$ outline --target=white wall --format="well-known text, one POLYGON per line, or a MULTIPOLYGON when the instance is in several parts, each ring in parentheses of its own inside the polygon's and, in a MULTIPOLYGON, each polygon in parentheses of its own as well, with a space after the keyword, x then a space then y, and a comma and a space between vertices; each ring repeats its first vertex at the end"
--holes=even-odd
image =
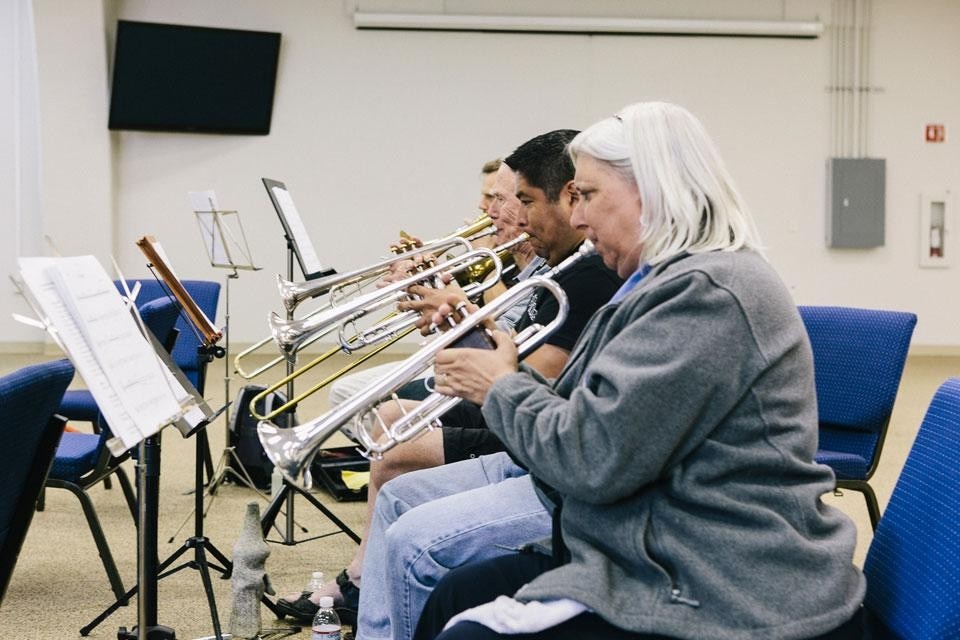
POLYGON ((3 278, 0 288, 0 308, 7 312, 0 314, 0 340, 8 350, 35 350, 44 339, 42 332, 13 321, 10 311, 27 312, 27 307, 6 275, 16 272, 16 260, 19 255, 37 253, 40 249, 42 218, 40 203, 40 151, 37 77, 32 10, 29 0, 7 0, 0 3, 0 221, 3 231, 0 235, 0 274, 3 278))
MULTIPOLYGON (((582 128, 632 101, 654 99, 678 101, 699 115, 715 138, 756 215, 774 263, 800 303, 852 305, 913 310, 920 316, 914 344, 960 346, 960 302, 954 295, 960 262, 947 270, 918 268, 918 210, 921 191, 960 191, 960 161, 952 116, 960 111, 960 4, 949 0, 874 0, 872 81, 883 90, 871 98, 870 155, 887 158, 887 246, 869 251, 829 251, 824 244, 824 168, 829 152, 829 37, 813 40, 357 31, 351 25, 352 2, 298 0, 108 1, 106 13, 126 19, 281 31, 283 39, 272 133, 266 137, 106 131, 106 67, 103 54, 103 9, 91 0, 73 3, 34 0, 38 10, 47 206, 72 233, 63 244, 69 252, 101 252, 111 219, 116 227, 113 247, 128 274, 144 275, 143 260, 132 242, 145 232, 157 235, 182 277, 223 279, 223 272, 208 267, 186 199, 187 190, 215 188, 222 207, 240 210, 262 272, 244 274, 232 287, 233 340, 243 342, 263 337, 267 310, 278 309, 272 278, 286 267, 281 230, 258 179, 265 176, 286 181, 322 258, 342 270, 374 260, 401 228, 425 237, 439 236, 473 214, 479 165, 541 132, 560 127, 582 128), (947 144, 923 144, 921 127, 929 121, 947 124, 947 144), (112 195, 114 207, 111 218, 104 209, 112 195), (90 184, 111 185, 111 195, 90 184)), ((725 4, 726 16, 830 20, 829 0, 748 0, 725 4)), ((703 13, 704 3, 686 2, 691 11, 703 13)), ((660 14, 679 3, 654 3, 660 14)))

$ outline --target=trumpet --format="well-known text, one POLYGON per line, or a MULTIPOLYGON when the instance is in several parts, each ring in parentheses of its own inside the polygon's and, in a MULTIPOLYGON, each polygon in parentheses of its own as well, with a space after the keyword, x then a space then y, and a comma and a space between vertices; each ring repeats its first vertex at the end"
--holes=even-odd
POLYGON ((377 458, 397 444, 411 439, 425 431, 440 426, 439 416, 459 402, 461 398, 449 397, 435 392, 420 404, 419 408, 388 427, 382 424, 383 434, 380 438, 371 433, 372 417, 381 403, 396 397, 397 390, 432 364, 438 352, 457 343, 471 332, 477 331, 481 324, 500 315, 525 297, 535 288, 543 288, 556 297, 559 306, 557 316, 545 326, 534 325, 523 331, 514 338, 520 358, 525 356, 538 346, 565 321, 569 306, 567 298, 562 289, 552 278, 579 260, 593 253, 593 246, 586 241, 578 252, 565 260, 547 274, 530 278, 518 284, 476 312, 465 317, 463 321, 431 342, 423 349, 412 355, 392 372, 330 411, 308 422, 292 428, 282 429, 267 420, 258 422, 258 436, 266 454, 286 478, 296 484, 309 488, 312 483, 309 465, 322 444, 348 421, 354 420, 358 427, 357 435, 365 449, 365 456, 377 458))
POLYGON ((384 275, 394 264, 420 255, 448 251, 460 245, 467 252, 473 248, 466 238, 455 237, 449 239, 422 246, 393 256, 382 261, 347 273, 335 274, 316 280, 301 282, 291 282, 278 275, 278 287, 281 299, 285 308, 289 313, 293 313, 300 303, 308 299, 329 293, 332 305, 336 307, 336 299, 344 297, 342 291, 348 287, 362 288, 365 284, 384 275))
POLYGON ((305 300, 329 293, 332 303, 346 287, 362 288, 365 284, 382 276, 397 262, 428 254, 436 257, 460 246, 466 253, 473 249, 471 242, 496 232, 493 221, 484 214, 471 224, 458 229, 448 236, 431 241, 418 246, 403 233, 401 243, 392 247, 395 255, 374 264, 342 274, 333 274, 322 279, 297 283, 278 277, 278 286, 284 307, 289 313, 293 313, 299 304, 305 300))
MULTIPOLYGON (((392 314, 382 321, 363 330, 358 330, 354 322, 346 323, 340 326, 339 339, 342 351, 349 353, 386 340, 391 340, 399 333, 415 325, 420 314, 414 311, 392 314), (351 334, 346 333, 348 325, 355 331, 351 334)), ((478 260, 459 272, 457 280, 462 286, 468 297, 473 298, 480 293, 476 288, 474 283, 484 280, 496 266, 491 259, 478 260), (460 278, 465 274, 469 274, 461 284, 460 278)), ((529 235, 525 232, 493 249, 501 261, 501 265, 504 269, 510 259, 510 250, 529 239, 529 235)))

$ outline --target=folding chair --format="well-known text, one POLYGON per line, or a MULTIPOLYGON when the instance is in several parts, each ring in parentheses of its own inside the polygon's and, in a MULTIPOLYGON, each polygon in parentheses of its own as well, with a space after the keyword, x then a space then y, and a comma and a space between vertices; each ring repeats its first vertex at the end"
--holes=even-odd
POLYGON ((868 638, 897 638, 903 640, 949 640, 960 638, 960 536, 957 525, 960 520, 960 378, 952 378, 943 383, 932 400, 869 549, 864 568, 868 584, 865 604, 868 638))
POLYGON ((3 419, 0 423, 0 436, 4 445, 0 449, 0 604, 3 599, 34 512, 34 507, 44 484, 63 430, 64 420, 54 414, 66 389, 75 373, 73 367, 66 359, 26 367, 0 379, 0 404, 3 408, 3 419))
POLYGON ((875 493, 868 483, 877 467, 917 317, 910 313, 838 307, 800 306, 799 311, 807 330, 813 351, 819 422, 819 443, 815 461, 832 467, 837 477, 837 488, 861 492, 864 496, 872 526, 876 528, 880 513, 875 493))

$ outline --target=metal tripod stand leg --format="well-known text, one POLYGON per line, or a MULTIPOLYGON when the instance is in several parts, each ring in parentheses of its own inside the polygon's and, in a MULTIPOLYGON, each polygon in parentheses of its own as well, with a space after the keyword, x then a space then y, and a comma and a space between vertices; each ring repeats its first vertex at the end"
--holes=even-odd
MULTIPOLYGON (((223 451, 216 467, 215 477, 207 483, 207 494, 211 497, 202 510, 204 519, 211 509, 216 495, 216 491, 223 482, 228 474, 232 475, 239 483, 254 491, 262 500, 269 503, 271 499, 269 495, 259 489, 236 454, 235 447, 228 446, 223 451), (240 470, 240 473, 227 464, 231 458, 240 470)), ((187 515, 176 530, 167 541, 170 545, 194 515, 196 507, 187 515)), ((308 529, 300 523, 294 522, 295 526, 300 528, 301 532, 308 533, 308 529)))
POLYGON ((362 539, 356 533, 310 493, 285 479, 282 488, 272 499, 261 519, 261 528, 265 539, 274 525, 284 503, 286 503, 286 535, 280 541, 268 540, 268 542, 278 542, 290 546, 340 533, 344 533, 359 545, 362 539), (339 530, 296 541, 293 536, 293 527, 294 499, 297 494, 301 495, 333 523, 339 530))
MULTIPOLYGON (((221 630, 210 573, 211 569, 220 573, 223 580, 229 578, 233 567, 229 559, 204 535, 202 511, 203 507, 203 484, 205 468, 201 441, 197 439, 195 450, 195 534, 189 538, 163 562, 156 566, 157 549, 155 539, 152 546, 143 547, 141 555, 145 557, 148 565, 153 564, 143 574, 147 578, 141 577, 142 583, 135 586, 79 632, 85 636, 110 615, 125 601, 141 590, 141 598, 145 598, 152 614, 148 614, 147 620, 156 619, 156 582, 186 568, 199 570, 210 612, 216 638, 222 639, 223 635, 221 630), (174 567, 168 568, 190 550, 194 553, 191 558, 174 567), (215 563, 208 559, 208 554, 219 563, 215 563)), ((278 618, 280 613, 269 599, 262 597, 261 602, 278 618)), ((156 468, 159 469, 159 450, 156 455, 156 468)), ((152 527, 155 538, 156 519, 152 527)))

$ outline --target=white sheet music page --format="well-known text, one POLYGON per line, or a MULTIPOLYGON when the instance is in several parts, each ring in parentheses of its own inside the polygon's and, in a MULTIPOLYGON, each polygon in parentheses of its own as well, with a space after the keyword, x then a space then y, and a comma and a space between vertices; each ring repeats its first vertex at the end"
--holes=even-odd
POLYGON ((212 266, 221 266, 231 264, 231 259, 225 244, 222 240, 222 231, 217 219, 217 213, 213 212, 196 211, 195 214, 201 230, 202 240, 211 262, 212 266))
POLYGON ((192 210, 196 212, 211 212, 219 210, 218 200, 214 190, 204 190, 202 191, 188 191, 188 198, 192 210))
POLYGON ((220 232, 216 227, 216 213, 220 209, 215 191, 211 190, 203 191, 188 191, 188 198, 191 208, 195 213, 200 227, 204 245, 214 266, 231 264, 230 257, 222 240, 220 232))
POLYGON ((93 255, 62 258, 21 258, 19 262, 22 277, 43 311, 56 328, 73 362, 117 437, 129 448, 180 416, 180 405, 165 378, 165 373, 152 347, 142 335, 111 280, 93 255))
POLYGON ((302 260, 304 269, 309 273, 317 273, 325 270, 316 253, 301 217, 288 191, 274 186, 272 190, 283 212, 302 260))

